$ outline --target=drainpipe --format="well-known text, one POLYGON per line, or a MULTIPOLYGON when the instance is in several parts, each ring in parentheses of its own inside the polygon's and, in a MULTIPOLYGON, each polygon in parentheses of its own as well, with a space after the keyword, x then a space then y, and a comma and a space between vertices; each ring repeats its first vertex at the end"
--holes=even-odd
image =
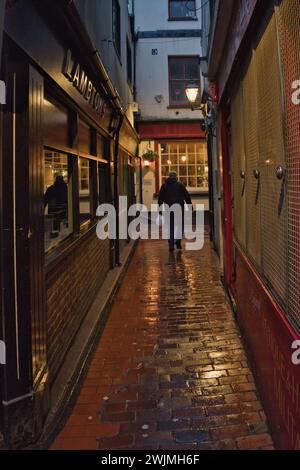
POLYGON ((1 0, 0 7, 0 57, 1 59, 2 49, 3 34, 4 26, 4 22, 5 8, 6 0, 1 0))
MULTIPOLYGON (((1 65, 2 53, 2 46, 3 36, 4 24, 5 6, 6 0, 2 0, 0 4, 0 63, 1 65)), ((1 80, 0 81, 0 105, 5 104, 6 104, 6 89, 5 82, 1 80)))
POLYGON ((132 33, 133 37, 134 55, 134 99, 136 102, 136 70, 137 52, 137 40, 138 40, 137 36, 135 32, 135 0, 132 0, 132 5, 133 23, 133 29, 132 33))
POLYGON ((114 203, 117 217, 116 218, 116 230, 115 253, 115 262, 116 266, 121 266, 120 259, 120 254, 119 231, 120 233, 119 226, 119 202, 118 179, 118 173, 119 151, 119 147, 120 133, 123 123, 124 117, 122 114, 119 119, 118 125, 116 129, 114 134, 115 138, 114 155, 114 203))

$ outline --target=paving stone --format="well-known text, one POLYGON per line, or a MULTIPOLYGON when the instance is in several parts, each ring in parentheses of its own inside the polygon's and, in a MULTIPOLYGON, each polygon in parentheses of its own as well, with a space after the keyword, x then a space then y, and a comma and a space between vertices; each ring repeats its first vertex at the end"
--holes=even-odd
POLYGON ((179 443, 188 444, 198 443, 208 441, 210 441, 210 436, 208 432, 204 431, 195 431, 189 430, 191 431, 184 431, 176 432, 175 435, 175 441, 179 443))
POLYGON ((220 280, 219 263, 206 236, 205 248, 196 255, 192 252, 179 252, 169 255, 166 241, 146 241, 140 242, 112 306, 105 328, 97 346, 77 401, 65 426, 53 444, 52 449, 153 450, 186 450, 273 449, 273 445, 266 423, 266 418, 256 392, 256 388, 243 346, 240 332, 220 280))

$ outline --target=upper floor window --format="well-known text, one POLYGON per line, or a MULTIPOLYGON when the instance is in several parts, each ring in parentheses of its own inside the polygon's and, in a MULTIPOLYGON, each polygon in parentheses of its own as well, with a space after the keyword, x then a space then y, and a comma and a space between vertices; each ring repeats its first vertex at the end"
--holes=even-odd
POLYGON ((169 19, 174 20, 183 20, 196 19, 196 0, 169 0, 169 19))
POLYGON ((188 84, 192 81, 198 84, 200 89, 200 82, 199 59, 197 56, 191 57, 187 57, 182 56, 178 57, 169 57, 169 83, 170 105, 171 106, 190 107, 190 104, 187 98, 185 90, 188 84))
POLYGON ((112 2, 113 8, 113 26, 112 24, 113 30, 113 40, 119 57, 121 57, 121 18, 119 1, 117 0, 113 0, 113 4, 112 2))

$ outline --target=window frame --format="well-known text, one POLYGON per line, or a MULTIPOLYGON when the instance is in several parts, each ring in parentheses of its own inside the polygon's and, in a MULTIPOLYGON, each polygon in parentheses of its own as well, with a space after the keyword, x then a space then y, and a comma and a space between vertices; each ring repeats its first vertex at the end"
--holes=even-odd
POLYGON ((194 17, 190 16, 191 17, 183 16, 185 17, 173 16, 172 13, 171 6, 174 1, 179 1, 186 2, 186 0, 168 0, 168 16, 169 14, 168 20, 171 21, 198 21, 197 12, 196 8, 197 8, 196 0, 188 0, 190 1, 194 1, 195 9, 195 15, 194 17))
POLYGON ((168 58, 168 75, 169 97, 169 108, 186 109, 191 109, 191 104, 185 94, 185 102, 177 103, 173 103, 171 92, 171 83, 176 81, 181 82, 187 83, 191 81, 198 83, 200 89, 201 85, 200 68, 199 59, 199 55, 169 55, 168 58), (196 79, 187 78, 179 79, 175 79, 171 78, 171 60, 175 60, 173 59, 180 60, 185 60, 185 61, 193 59, 196 61, 197 59, 198 73, 198 78, 196 79))
MULTIPOLYGON (((104 163, 107 167, 107 174, 111 176, 111 165, 110 167, 111 155, 110 138, 94 121, 83 114, 82 111, 74 107, 73 103, 67 98, 50 82, 46 82, 45 86, 44 95, 45 99, 68 111, 68 141, 65 146, 61 143, 47 141, 43 143, 43 149, 64 154, 68 156, 70 174, 72 178, 72 231, 69 236, 63 239, 49 250, 44 250, 45 268, 47 269, 55 263, 77 243, 86 234, 93 230, 97 223, 98 219, 96 215, 96 210, 98 206, 98 163, 104 163), (92 163, 93 171, 90 177, 93 193, 93 198, 91 194, 91 212, 94 216, 81 225, 80 223, 79 194, 79 157, 88 158, 92 163), (83 152, 79 150, 79 130, 78 128, 80 120, 84 125, 89 127, 91 133, 89 153, 83 152), (97 135, 104 140, 104 144, 103 151, 98 150, 98 146, 97 135)), ((111 188, 110 183, 106 186, 106 198, 111 200, 111 188)), ((43 245, 45 248, 45 238, 44 240, 45 227, 43 221, 42 237, 43 235, 43 245)), ((43 171, 43 182, 44 180, 44 169, 43 171)))
MULTIPOLYGON (((188 157, 187 147, 191 144, 206 144, 207 146, 207 141, 204 139, 193 139, 189 140, 161 140, 159 143, 159 181, 160 187, 163 183, 163 181, 162 170, 163 166, 169 167, 169 172, 172 165, 162 165, 162 145, 165 144, 169 145, 172 144, 178 144, 176 145, 184 144, 186 147, 186 152, 188 157)), ((209 190, 209 180, 207 186, 203 187, 197 186, 186 186, 188 190, 191 194, 208 194, 209 190)), ((188 174, 188 166, 195 166, 196 169, 198 165, 202 165, 208 168, 209 164, 208 158, 208 154, 206 154, 206 159, 204 163, 197 163, 196 159, 194 164, 189 164, 188 159, 186 162, 187 169, 187 173, 186 178, 193 177, 198 178, 197 169, 194 177, 188 174)), ((177 148, 177 156, 176 158, 180 159, 180 152, 177 148)), ((203 173, 209 178, 209 170, 203 173)), ((173 166, 182 166, 184 165, 179 163, 173 166)), ((197 156, 196 150, 193 155, 197 156)), ((168 151, 168 156, 170 156, 170 151, 168 151)), ((179 181, 180 179, 180 175, 179 173, 179 181)))
MULTIPOLYGON (((77 154, 74 153, 74 149, 63 148, 59 146, 55 147, 48 144, 44 144, 43 149, 44 156, 43 173, 43 187, 45 182, 45 152, 47 151, 61 154, 67 157, 68 171, 72 186, 71 191, 71 201, 68 200, 68 205, 71 204, 71 208, 72 230, 66 237, 62 239, 54 246, 46 250, 45 245, 45 239, 43 244, 45 257, 46 259, 51 255, 60 249, 61 246, 63 246, 71 240, 77 232, 76 215, 76 201, 74 196, 76 192, 76 170, 77 154)), ((43 236, 45 237, 45 215, 44 211, 44 220, 43 224, 44 224, 43 236)))

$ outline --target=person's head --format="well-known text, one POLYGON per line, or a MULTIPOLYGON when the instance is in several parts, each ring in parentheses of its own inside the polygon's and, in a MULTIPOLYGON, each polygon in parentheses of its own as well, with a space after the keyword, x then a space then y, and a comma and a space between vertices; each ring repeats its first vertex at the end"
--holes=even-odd
POLYGON ((62 175, 61 174, 57 174, 55 178, 55 184, 58 185, 64 183, 64 179, 62 175))
POLYGON ((175 171, 171 171, 169 174, 169 178, 172 179, 177 179, 177 173, 175 171))

